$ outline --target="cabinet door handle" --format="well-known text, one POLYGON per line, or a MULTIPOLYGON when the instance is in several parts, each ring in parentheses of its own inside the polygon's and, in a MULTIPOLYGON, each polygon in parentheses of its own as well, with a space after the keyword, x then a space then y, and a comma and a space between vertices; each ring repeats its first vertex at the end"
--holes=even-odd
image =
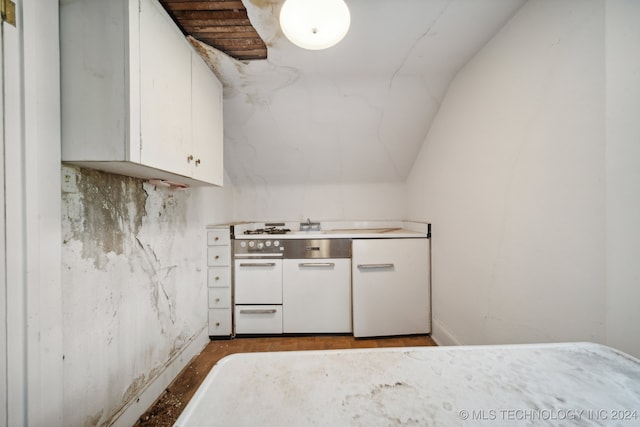
POLYGON ((240 267, 272 267, 276 266, 276 263, 270 262, 272 263, 240 263, 240 267))
POLYGON ((335 265, 335 263, 299 263, 298 266, 301 267, 334 267, 335 265))
POLYGON ((241 309, 239 314, 273 314, 277 312, 277 310, 275 309, 241 309))
POLYGON ((385 263, 381 264, 358 264, 357 267, 359 269, 383 269, 394 268, 394 264, 392 263, 385 263))
POLYGON ((193 155, 189 155, 187 158, 188 163, 189 163, 194 159, 193 155))
POLYGON ((198 166, 201 162, 200 158, 199 160, 198 158, 195 162, 195 165, 198 166))

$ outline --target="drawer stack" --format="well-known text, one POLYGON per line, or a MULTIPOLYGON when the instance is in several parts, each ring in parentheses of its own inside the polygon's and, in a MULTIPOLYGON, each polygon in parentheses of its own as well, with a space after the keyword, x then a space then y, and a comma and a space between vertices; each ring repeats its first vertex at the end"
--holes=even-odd
POLYGON ((210 337, 231 336, 232 328, 232 305, 231 250, 230 231, 228 226, 212 226, 207 229, 207 255, 208 277, 207 281, 208 285, 208 333, 210 337))

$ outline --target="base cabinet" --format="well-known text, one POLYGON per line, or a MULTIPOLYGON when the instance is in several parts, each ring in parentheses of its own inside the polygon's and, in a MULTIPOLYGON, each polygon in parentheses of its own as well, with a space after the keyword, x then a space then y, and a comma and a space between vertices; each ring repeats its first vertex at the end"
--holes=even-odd
POLYGON ((430 333, 429 247, 427 238, 414 239, 381 239, 353 240, 352 247, 353 328, 354 337, 386 336, 430 333))
POLYGON ((208 335, 211 337, 226 337, 232 335, 232 281, 230 257, 230 236, 229 227, 216 227, 207 230, 207 260, 208 318, 208 335))

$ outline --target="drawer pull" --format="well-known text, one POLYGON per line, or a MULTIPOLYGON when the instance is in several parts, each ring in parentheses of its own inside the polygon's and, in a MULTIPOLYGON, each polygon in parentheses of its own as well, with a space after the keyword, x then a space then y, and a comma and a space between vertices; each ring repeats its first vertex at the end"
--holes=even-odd
POLYGON ((240 263, 240 267, 272 267, 276 266, 276 263, 272 263, 274 262, 270 263, 240 263))
POLYGON ((394 268, 394 264, 392 263, 388 263, 384 264, 358 264, 357 268, 362 269, 383 269, 394 268))
POLYGON ((217 235, 214 239, 214 241, 218 241, 219 239, 219 238, 217 235))
POLYGON ((221 323, 220 322, 216 322, 215 326, 216 324, 216 327, 219 327, 221 323))
POLYGON ((220 298, 216 298, 215 301, 216 302, 220 302, 220 298))
POLYGON ((239 314, 273 314, 277 312, 277 310, 275 309, 241 309, 239 314))
POLYGON ((218 277, 217 275, 215 278, 215 281, 219 281, 220 279, 219 275, 218 277))
POLYGON ((298 266, 301 267, 335 267, 335 263, 299 263, 298 266))

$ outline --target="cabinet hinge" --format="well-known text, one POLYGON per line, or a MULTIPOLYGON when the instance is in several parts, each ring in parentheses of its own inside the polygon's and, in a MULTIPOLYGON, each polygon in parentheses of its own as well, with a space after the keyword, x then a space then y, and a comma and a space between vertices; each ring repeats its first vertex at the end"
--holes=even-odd
POLYGON ((15 27, 16 25, 15 3, 10 0, 0 0, 1 11, 1 15, 2 21, 7 23, 15 27))

